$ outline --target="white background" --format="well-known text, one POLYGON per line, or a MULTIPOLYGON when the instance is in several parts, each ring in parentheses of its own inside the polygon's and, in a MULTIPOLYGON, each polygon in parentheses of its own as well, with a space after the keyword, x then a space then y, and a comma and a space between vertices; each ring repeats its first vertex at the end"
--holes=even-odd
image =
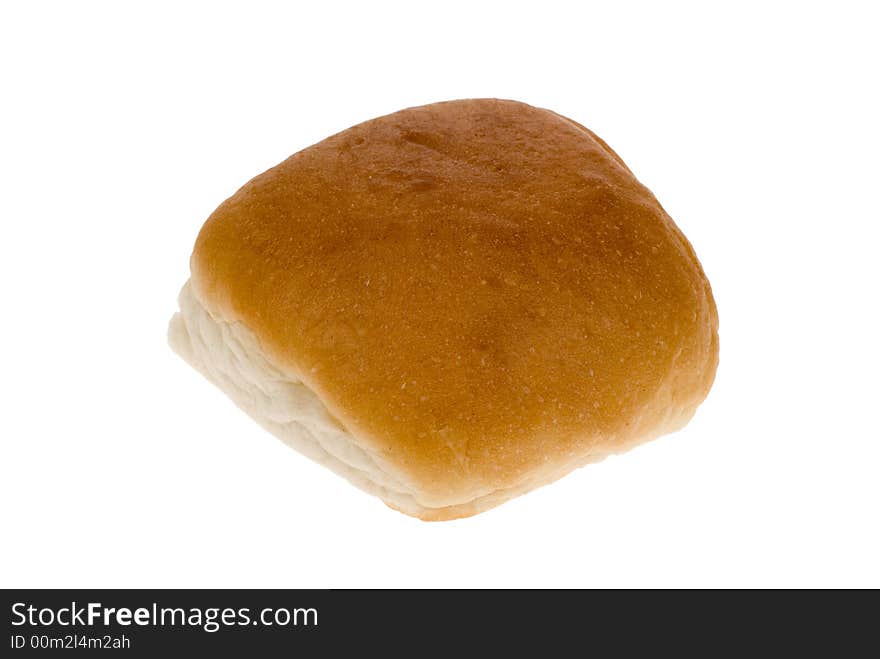
POLYGON ((458 3, 427 3, 147 3, 4 3, 0 15, 0 275, 3 313, 0 585, 8 587, 713 586, 880 586, 877 261, 880 196, 877 18, 868 3, 732 3, 723 11, 708 3, 458 3), (247 180, 290 154, 354 123, 415 104, 485 95, 518 99, 568 115, 603 136, 659 198, 696 248, 715 290, 721 321, 721 364, 714 389, 688 428, 474 518, 441 524, 422 523, 394 512, 266 434, 167 347, 165 334, 196 234, 211 210, 247 180))

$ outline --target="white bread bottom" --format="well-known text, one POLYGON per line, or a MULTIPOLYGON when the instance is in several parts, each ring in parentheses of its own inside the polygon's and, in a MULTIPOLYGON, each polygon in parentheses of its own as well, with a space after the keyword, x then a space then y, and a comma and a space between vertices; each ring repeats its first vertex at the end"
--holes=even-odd
POLYGON ((689 420, 694 410, 668 424, 662 431, 619 446, 616 450, 592 454, 551 470, 545 470, 515 487, 498 490, 455 505, 435 507, 420 502, 417 490, 408 479, 359 442, 337 422, 312 390, 271 363, 248 328, 240 323, 225 322, 211 315, 192 292, 188 281, 179 295, 180 310, 170 321, 168 335, 170 345, 181 357, 229 396, 237 405, 263 427, 289 446, 341 476, 360 489, 378 497, 391 507, 409 515, 426 520, 447 520, 476 514, 561 477, 576 468, 602 459, 682 426, 689 420))

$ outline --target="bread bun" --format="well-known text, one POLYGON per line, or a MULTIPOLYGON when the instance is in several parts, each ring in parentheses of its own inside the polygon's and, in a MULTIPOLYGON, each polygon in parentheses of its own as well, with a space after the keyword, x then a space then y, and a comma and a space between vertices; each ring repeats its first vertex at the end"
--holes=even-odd
POLYGON ((191 260, 191 275, 170 331, 172 345, 270 431, 405 513, 434 521, 473 515, 593 462, 684 426, 711 388, 718 360, 717 314, 710 286, 692 247, 649 190, 639 183, 621 159, 590 130, 553 112, 513 101, 481 99, 453 101, 412 108, 362 123, 303 150, 247 183, 210 216, 199 234, 191 260))

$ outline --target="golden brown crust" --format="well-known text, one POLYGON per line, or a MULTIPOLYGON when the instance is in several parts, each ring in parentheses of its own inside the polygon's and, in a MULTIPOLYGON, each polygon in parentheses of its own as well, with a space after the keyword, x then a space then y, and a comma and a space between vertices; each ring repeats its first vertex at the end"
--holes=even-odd
POLYGON ((709 391, 717 364, 717 315, 709 284, 689 243, 649 191, 636 180, 617 155, 587 129, 552 112, 511 101, 484 99, 440 103, 406 110, 360 124, 304 150, 249 182, 210 216, 198 238, 191 263, 195 291, 213 314, 248 326, 277 364, 309 385, 348 430, 418 486, 420 503, 429 507, 465 506, 476 497, 549 479, 591 459, 651 437, 694 409, 709 391))

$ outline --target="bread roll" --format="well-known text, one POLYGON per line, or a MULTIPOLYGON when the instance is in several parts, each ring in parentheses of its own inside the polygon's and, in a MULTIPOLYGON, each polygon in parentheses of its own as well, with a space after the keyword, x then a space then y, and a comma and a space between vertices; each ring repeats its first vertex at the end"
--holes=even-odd
POLYGON ((717 313, 710 286, 691 245, 657 201, 610 148, 588 129, 558 114, 514 101, 482 99, 444 102, 408 109, 362 123, 301 151, 247 183, 208 218, 196 240, 190 274, 169 332, 172 347, 271 433, 400 511, 429 521, 471 516, 556 479, 575 469, 684 426, 709 391, 718 363, 717 313))

